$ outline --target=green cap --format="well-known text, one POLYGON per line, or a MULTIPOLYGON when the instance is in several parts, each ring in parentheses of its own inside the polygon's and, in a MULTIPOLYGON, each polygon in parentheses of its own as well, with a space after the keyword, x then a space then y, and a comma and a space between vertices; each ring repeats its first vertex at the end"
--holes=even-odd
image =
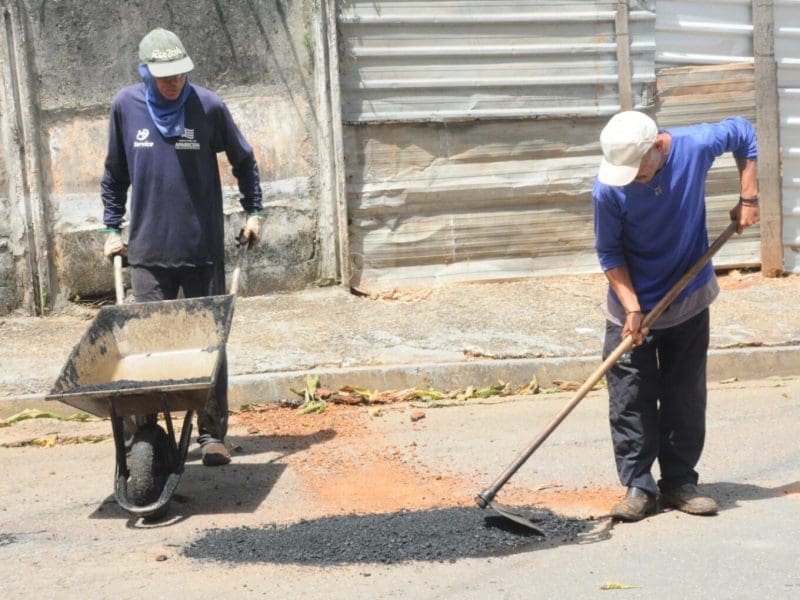
POLYGON ((139 45, 139 58, 148 68, 153 77, 168 77, 187 73, 192 70, 194 66, 179 38, 172 32, 161 28, 157 28, 149 32, 141 41, 139 45))

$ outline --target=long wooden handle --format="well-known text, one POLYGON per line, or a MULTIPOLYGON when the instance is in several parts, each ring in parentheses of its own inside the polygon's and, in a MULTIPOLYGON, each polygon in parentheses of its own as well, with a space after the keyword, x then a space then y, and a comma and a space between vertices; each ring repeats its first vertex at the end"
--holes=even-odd
POLYGON ((123 304, 124 300, 124 290, 122 270, 122 256, 117 254, 113 258, 113 268, 115 284, 116 304, 119 305, 123 304))
MULTIPOLYGON (((575 395, 569 402, 503 472, 490 486, 476 497, 477 504, 484 508, 492 500, 499 490, 541 445, 580 402, 594 386, 616 363, 622 355, 633 346, 632 336, 627 336, 588 378, 577 391, 575 395)), ((667 293, 643 319, 642 328, 648 328, 702 269, 738 228, 736 222, 731 222, 719 237, 714 241, 703 255, 673 286, 667 293)))
POLYGON ((243 262, 248 249, 248 241, 245 237, 244 243, 240 241, 240 245, 237 254, 236 263, 231 277, 230 294, 234 296, 237 295, 243 262))

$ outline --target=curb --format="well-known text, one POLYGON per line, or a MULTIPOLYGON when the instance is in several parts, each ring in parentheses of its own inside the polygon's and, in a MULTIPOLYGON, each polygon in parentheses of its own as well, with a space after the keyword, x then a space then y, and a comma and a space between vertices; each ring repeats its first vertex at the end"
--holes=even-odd
MULTIPOLYGON (((521 385, 529 383, 534 375, 541 386, 551 388, 555 379, 584 382, 601 363, 600 356, 488 360, 343 368, 279 372, 232 376, 229 381, 229 405, 233 408, 249 403, 269 403, 298 398, 292 389, 304 389, 306 374, 317 374, 323 387, 336 390, 346 385, 380 391, 414 388, 445 390, 461 389, 469 385, 478 387, 495 384, 499 380, 521 385)), ((754 347, 710 350, 708 356, 708 382, 732 379, 747 380, 800 375, 800 345, 792 346, 754 347)), ((75 409, 65 404, 47 401, 44 393, 0 398, 0 418, 5 418, 27 408, 45 410, 64 415, 74 414, 75 409)))
MULTIPOLYGON (((396 390, 412 388, 446 390, 462 389, 468 385, 479 387, 495 384, 499 380, 519 385, 529 383, 534 375, 541 386, 552 387, 555 379, 584 382, 602 362, 600 356, 488 360, 462 362, 327 369, 235 376, 230 379, 229 404, 233 406, 255 402, 263 403, 298 398, 292 389, 304 389, 306 374, 318 374, 322 386, 335 391, 346 385, 374 390, 396 390)), ((800 375, 800 346, 783 346, 710 350, 708 357, 708 381, 717 381, 735 378, 741 380, 800 375)))

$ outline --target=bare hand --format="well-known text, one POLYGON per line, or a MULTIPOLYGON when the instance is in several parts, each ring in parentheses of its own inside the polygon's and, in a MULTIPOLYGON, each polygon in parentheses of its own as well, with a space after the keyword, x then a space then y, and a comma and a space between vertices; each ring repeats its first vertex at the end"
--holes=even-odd
POLYGON ((759 221, 759 210, 758 205, 752 206, 739 203, 730 211, 731 220, 737 223, 737 233, 741 234, 743 230, 759 221))
POLYGON ((642 329, 641 325, 644 317, 643 313, 639 311, 635 311, 627 313, 621 336, 624 340, 628 335, 632 336, 634 346, 640 345, 644 340, 648 332, 648 329, 642 329))

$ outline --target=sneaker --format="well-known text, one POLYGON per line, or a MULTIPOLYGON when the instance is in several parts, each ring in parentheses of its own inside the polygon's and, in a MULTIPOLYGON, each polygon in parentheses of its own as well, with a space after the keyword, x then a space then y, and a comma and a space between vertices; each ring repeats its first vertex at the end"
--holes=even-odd
POLYGON ((228 464, 231 462, 231 456, 223 442, 211 442, 204 444, 201 448, 203 466, 220 466, 228 464))
POLYGON ((699 515, 712 515, 717 513, 719 508, 717 502, 712 498, 702 495, 695 484, 688 483, 670 490, 662 491, 661 496, 661 505, 666 508, 673 508, 690 514, 699 515))
POLYGON ((625 497, 612 508, 611 515, 614 519, 627 522, 633 522, 638 521, 649 515, 654 514, 657 508, 656 498, 638 487, 629 487, 625 497))

